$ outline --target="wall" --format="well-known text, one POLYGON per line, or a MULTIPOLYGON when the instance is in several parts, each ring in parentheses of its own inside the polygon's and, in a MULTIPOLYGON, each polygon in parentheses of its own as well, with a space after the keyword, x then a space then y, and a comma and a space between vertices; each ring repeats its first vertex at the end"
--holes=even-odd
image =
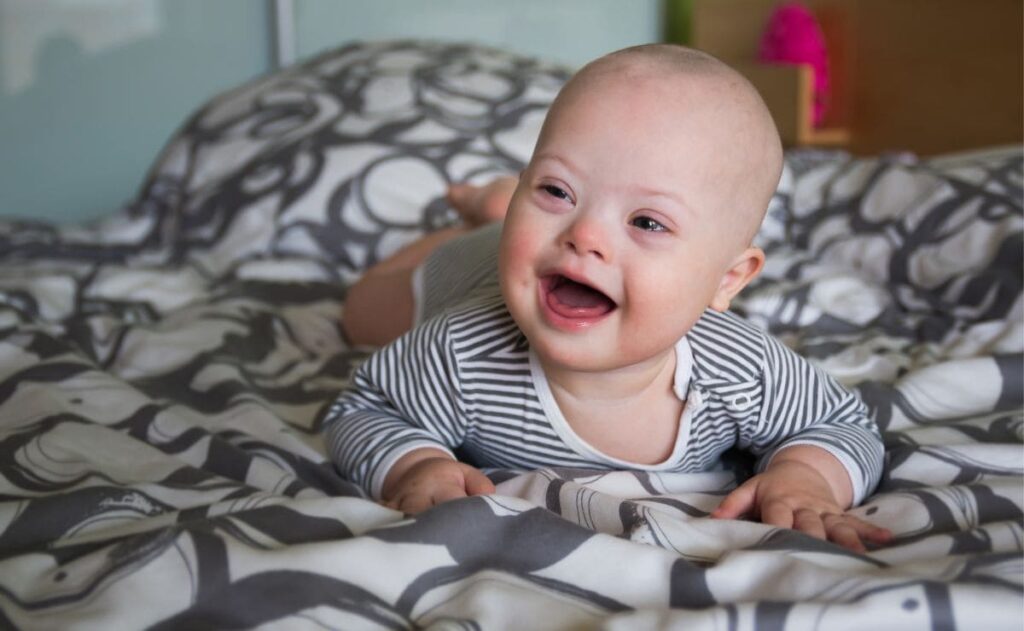
POLYGON ((243 0, 0 0, 0 215, 73 220, 96 216, 117 208, 131 198, 160 147, 194 107, 219 90, 263 72, 268 66, 267 19, 263 3, 243 0))
POLYGON ((418 36, 480 42, 517 52, 535 55, 576 67, 606 52, 630 45, 660 40, 661 31, 661 0, 515 0, 436 0, 428 2, 404 0, 374 0, 370 2, 339 2, 335 0, 296 0, 296 22, 298 54, 306 56, 348 40, 418 36))
POLYGON ((824 124, 827 129, 805 132, 800 127, 808 124, 808 112, 799 106, 810 107, 810 84, 799 84, 808 91, 800 96, 795 88, 782 95, 779 68, 751 68, 760 36, 778 0, 692 0, 693 44, 738 65, 769 98, 785 140, 798 144, 834 144, 861 156, 894 151, 908 151, 925 156, 1022 142, 1024 133, 1024 4, 1019 0, 983 0, 965 10, 963 0, 803 0, 821 25, 828 46, 830 85, 824 124))
MULTIPOLYGON (((0 215, 75 221, 95 217, 117 209, 132 197, 163 143, 193 110, 212 95, 273 68, 269 34, 272 10, 265 0, 0 0, 0 215)), ((517 0, 294 0, 296 53, 302 58, 352 39, 426 37, 482 42, 575 65, 620 46, 660 39, 660 0, 517 0)))

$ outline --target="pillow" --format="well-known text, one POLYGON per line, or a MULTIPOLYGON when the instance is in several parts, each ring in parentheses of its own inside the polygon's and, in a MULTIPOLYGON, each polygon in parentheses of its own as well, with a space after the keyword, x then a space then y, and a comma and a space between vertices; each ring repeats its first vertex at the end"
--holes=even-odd
POLYGON ((351 280, 364 269, 429 230, 457 221, 442 199, 449 181, 483 181, 495 175, 520 171, 530 154, 547 108, 570 73, 567 69, 483 46, 436 42, 392 41, 346 45, 219 95, 199 109, 166 146, 143 187, 142 198, 158 198, 174 206, 168 235, 180 256, 200 263, 210 274, 273 275, 283 259, 301 263, 286 272, 317 280, 351 280))

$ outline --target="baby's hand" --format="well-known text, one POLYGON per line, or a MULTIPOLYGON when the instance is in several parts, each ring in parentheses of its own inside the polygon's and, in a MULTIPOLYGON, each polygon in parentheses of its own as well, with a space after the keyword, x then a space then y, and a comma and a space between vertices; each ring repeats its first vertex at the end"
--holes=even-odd
POLYGON ((873 525, 846 513, 836 500, 831 486, 824 476, 814 467, 798 460, 786 460, 774 463, 763 473, 755 476, 729 494, 711 514, 713 518, 733 519, 745 515, 759 517, 763 523, 801 531, 820 539, 826 539, 858 553, 866 552, 865 541, 881 544, 887 543, 892 536, 890 531, 873 525))
POLYGON ((384 499, 384 506, 410 514, 418 514, 442 502, 467 496, 493 493, 495 488, 492 482, 478 469, 445 456, 428 458, 417 461, 401 474, 384 499))

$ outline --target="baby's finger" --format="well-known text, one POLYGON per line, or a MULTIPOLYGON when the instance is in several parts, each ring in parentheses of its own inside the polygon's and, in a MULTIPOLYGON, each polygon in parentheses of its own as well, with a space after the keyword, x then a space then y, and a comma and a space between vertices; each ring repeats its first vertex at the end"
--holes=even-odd
POLYGON ((716 509, 711 512, 710 517, 720 519, 733 519, 750 513, 753 507, 756 494, 756 487, 748 483, 737 488, 726 496, 716 509))
POLYGON ((477 469, 467 466, 464 471, 465 479, 465 489, 468 495, 476 495, 491 494, 495 492, 495 487, 493 483, 487 476, 477 469))
POLYGON ((819 539, 825 540, 827 538, 824 524, 822 518, 816 511, 804 508, 805 509, 798 509, 794 514, 794 529, 798 530, 819 539))
POLYGON ((874 543, 881 544, 885 544, 889 543, 893 540, 894 536, 892 531, 886 528, 868 525, 871 528, 860 536, 867 539, 874 543))
POLYGON ((466 490, 461 485, 451 484, 445 484, 434 490, 432 497, 434 505, 455 499, 458 499, 467 496, 466 490))
POLYGON ((866 539, 874 543, 887 543, 892 540, 893 536, 892 532, 888 529, 874 525, 851 515, 846 515, 846 520, 849 525, 855 529, 862 540, 866 539))
POLYGON ((434 503, 429 495, 418 493, 404 495, 398 499, 398 509, 404 513, 410 515, 416 515, 432 507, 434 503))
POLYGON ((857 531, 843 516, 831 514, 826 514, 824 519, 828 540, 832 541, 851 551, 859 553, 864 553, 867 551, 857 531))
POLYGON ((766 502, 761 508, 761 521, 766 524, 777 526, 783 528, 794 528, 794 511, 789 505, 781 501, 776 500, 766 502))

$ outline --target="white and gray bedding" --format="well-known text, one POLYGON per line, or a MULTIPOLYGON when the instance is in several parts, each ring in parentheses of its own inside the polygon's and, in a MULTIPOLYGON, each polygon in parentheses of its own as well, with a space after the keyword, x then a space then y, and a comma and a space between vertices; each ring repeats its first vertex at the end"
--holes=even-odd
POLYGON ((352 44, 226 93, 202 107, 171 140, 134 203, 95 225, 69 227, 26 221, 0 224, 0 628, 54 628, 622 629, 672 627, 692 629, 1018 629, 1024 609, 1024 349, 1022 148, 1013 147, 925 160, 898 154, 858 159, 842 153, 794 151, 759 238, 769 257, 765 273, 738 304, 738 311, 853 388, 868 405, 883 431, 887 452, 883 481, 857 514, 896 534, 894 543, 861 556, 798 533, 756 523, 705 518, 746 468, 741 454, 720 471, 697 474, 596 473, 583 470, 497 471, 498 495, 446 503, 412 520, 365 499, 326 462, 319 417, 370 349, 349 347, 337 328, 346 288, 367 266, 424 232, 457 221, 443 201, 444 184, 518 171, 529 154, 544 111, 568 73, 557 67, 486 48, 422 42, 352 44))

